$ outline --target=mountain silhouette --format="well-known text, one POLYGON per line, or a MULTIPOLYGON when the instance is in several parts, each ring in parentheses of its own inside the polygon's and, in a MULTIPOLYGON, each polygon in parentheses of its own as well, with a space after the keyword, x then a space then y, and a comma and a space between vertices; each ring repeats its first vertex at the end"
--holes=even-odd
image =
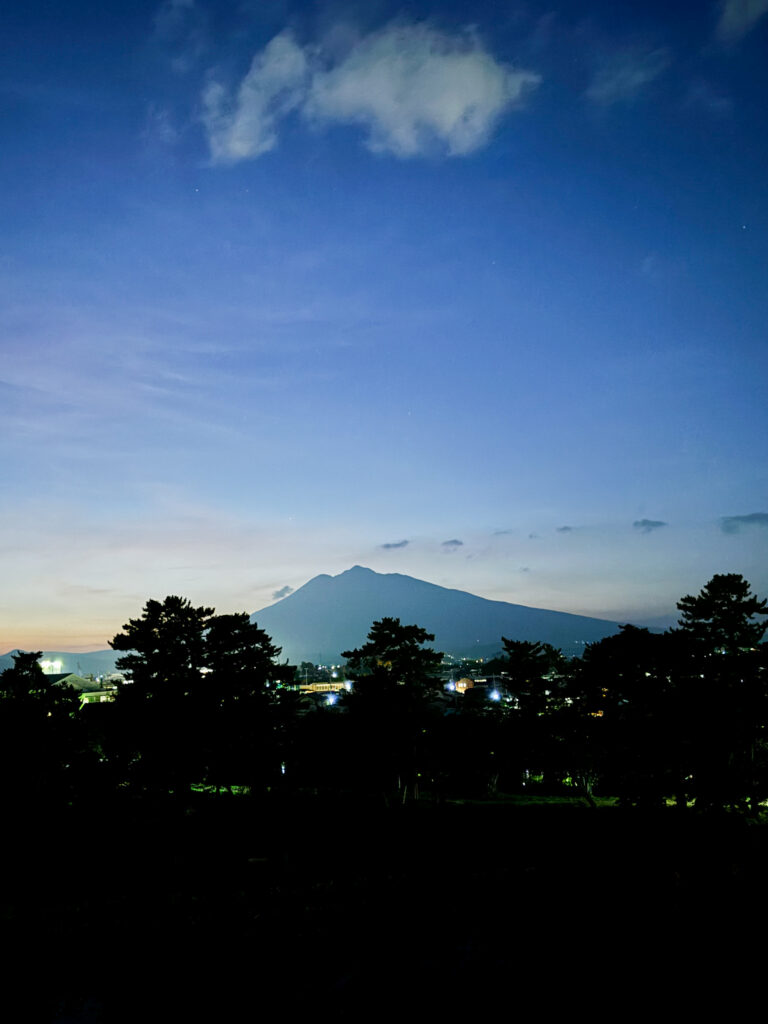
MULTIPOLYGON (((359 565, 336 575, 318 575, 284 599, 251 615, 282 649, 281 659, 298 665, 301 661, 324 664, 340 663, 342 651, 362 646, 373 621, 388 616, 400 618, 404 624, 416 624, 435 634, 434 648, 457 657, 490 657, 502 650, 501 638, 548 642, 568 655, 581 654, 585 645, 616 633, 619 627, 616 622, 486 599, 458 590, 450 589, 402 574, 381 574, 359 565)), ((105 650, 88 652, 45 651, 42 658, 61 662, 60 671, 100 675, 115 671, 115 662, 124 652, 105 650)), ((0 671, 13 665, 12 651, 0 656, 0 671)))
POLYGON ((618 632, 618 623, 583 616, 485 599, 460 590, 449 589, 401 574, 381 574, 359 565, 335 576, 320 574, 279 602, 254 613, 251 617, 283 649, 281 657, 295 664, 305 661, 323 664, 340 663, 342 651, 362 646, 373 621, 385 616, 396 617, 406 624, 416 624, 435 634, 434 648, 457 657, 490 657, 502 650, 501 638, 548 642, 568 655, 582 653, 584 645, 618 632))

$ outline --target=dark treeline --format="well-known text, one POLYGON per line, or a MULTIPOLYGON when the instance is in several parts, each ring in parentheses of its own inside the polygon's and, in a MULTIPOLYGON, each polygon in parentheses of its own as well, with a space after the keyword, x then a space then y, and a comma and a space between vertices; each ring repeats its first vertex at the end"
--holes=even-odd
POLYGON ((118 791, 136 794, 172 794, 182 802, 192 789, 263 794, 276 791, 348 793, 385 802, 539 792, 580 794, 590 804, 598 794, 631 805, 658 805, 673 799, 679 808, 736 808, 755 814, 768 793, 768 759, 764 737, 768 714, 768 677, 762 618, 767 608, 739 575, 716 575, 699 594, 680 600, 680 626, 661 635, 627 625, 616 635, 588 646, 582 658, 569 660, 549 645, 502 638, 505 653, 482 667, 497 683, 449 695, 440 672, 442 655, 423 645, 433 638, 421 627, 386 618, 374 623, 362 647, 344 653, 353 689, 310 713, 295 686, 297 670, 279 662, 280 651, 247 614, 220 615, 176 596, 150 602, 111 642, 126 677, 113 702, 80 705, 75 692, 50 683, 37 664, 38 653, 20 654, 0 678, 0 724, 5 775, 19 780, 15 793, 71 801, 118 791))
POLYGON ((428 976, 447 998, 458 982, 451 964, 462 964, 462 988, 473 990, 472 972, 538 968, 567 937, 571 960, 584 940, 618 971, 610 938, 668 912, 681 915, 689 942, 732 913, 731 905, 756 907, 765 902, 760 804, 768 798, 768 665, 763 637, 768 607, 738 575, 720 575, 695 596, 681 598, 679 628, 660 634, 629 626, 570 661, 550 646, 502 638, 503 654, 482 668, 496 686, 449 692, 426 630, 390 617, 374 623, 358 649, 343 652, 354 686, 333 704, 308 703, 294 684, 309 676, 280 661, 280 651, 247 614, 222 616, 179 597, 152 601, 111 640, 126 676, 113 702, 87 704, 42 673, 36 652, 20 654, 0 678, 0 755, 5 783, 4 912, 21 958, 47 964, 50 986, 22 990, 30 1005, 19 1019, 71 1020, 133 1020, 147 1010, 141 999, 156 982, 164 991, 164 1012, 177 1018, 206 995, 213 1015, 252 991, 250 979, 288 1006, 352 1004, 383 983, 394 992, 428 976), (554 919, 567 931, 556 938, 548 928, 554 919), (201 958, 206 964, 193 985, 189 980, 201 958))

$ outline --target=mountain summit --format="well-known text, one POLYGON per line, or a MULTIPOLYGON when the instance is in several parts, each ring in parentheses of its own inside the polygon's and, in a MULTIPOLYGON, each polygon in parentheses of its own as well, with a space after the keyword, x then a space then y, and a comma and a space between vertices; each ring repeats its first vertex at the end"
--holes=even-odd
POLYGON ((385 574, 357 565, 335 576, 318 575, 284 599, 251 615, 283 650, 282 656, 297 664, 304 660, 324 664, 340 662, 342 651, 358 647, 364 642, 372 622, 386 616, 397 617, 407 624, 416 624, 435 634, 435 648, 458 657, 490 657, 502 649, 501 637, 520 640, 543 641, 560 648, 568 655, 581 653, 585 643, 593 642, 618 631, 618 623, 593 618, 481 598, 463 591, 446 588, 402 574, 385 574))

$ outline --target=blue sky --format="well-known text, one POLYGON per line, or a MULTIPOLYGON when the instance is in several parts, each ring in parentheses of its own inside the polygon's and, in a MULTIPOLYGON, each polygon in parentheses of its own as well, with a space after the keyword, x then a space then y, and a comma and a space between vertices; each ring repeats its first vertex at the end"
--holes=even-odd
POLYGON ((176 592, 223 610, 256 610, 319 572, 336 573, 358 563, 514 602, 640 622, 669 618, 680 595, 698 591, 714 572, 742 572, 763 595, 768 591, 767 363, 768 168, 768 0, 680 4, 492 3, 460 4, 234 2, 32 3, 6 6, 0 24, 9 57, 0 73, 3 155, 0 171, 0 544, 3 566, 0 647, 99 648, 149 598, 176 592))

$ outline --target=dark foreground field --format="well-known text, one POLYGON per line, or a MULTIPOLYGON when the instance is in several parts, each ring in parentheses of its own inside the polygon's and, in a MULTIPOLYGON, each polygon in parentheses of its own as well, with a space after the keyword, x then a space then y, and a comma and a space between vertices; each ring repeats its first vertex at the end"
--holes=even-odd
POLYGON ((7 811, 4 831, 2 916, 5 945, 4 1017, 22 1021, 273 1020, 310 1012, 354 1019, 393 1013, 408 1018, 462 1009, 480 1020, 521 1015, 525 1019, 580 1010, 600 1019, 624 1019, 644 1007, 650 1012, 690 1012, 694 1004, 736 1003, 762 987, 767 878, 768 828, 733 816, 705 819, 670 809, 653 813, 562 805, 419 804, 390 808, 317 798, 256 802, 247 797, 200 796, 192 806, 125 802, 104 807, 7 811))

